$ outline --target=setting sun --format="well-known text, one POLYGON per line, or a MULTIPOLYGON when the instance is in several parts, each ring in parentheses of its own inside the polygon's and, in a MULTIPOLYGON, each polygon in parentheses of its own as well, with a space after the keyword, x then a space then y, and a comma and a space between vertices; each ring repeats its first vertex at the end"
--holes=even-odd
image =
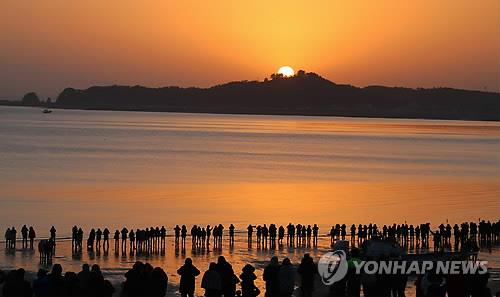
POLYGON ((294 75, 295 73, 293 69, 289 66, 283 66, 279 68, 278 73, 278 74, 282 74, 285 77, 290 77, 294 75))

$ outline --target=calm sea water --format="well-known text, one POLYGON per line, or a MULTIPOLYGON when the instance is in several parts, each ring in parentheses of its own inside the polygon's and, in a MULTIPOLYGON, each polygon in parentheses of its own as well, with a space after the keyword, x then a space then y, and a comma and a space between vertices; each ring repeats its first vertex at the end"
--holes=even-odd
MULTIPOLYGON (((155 225, 198 224, 233 223, 240 229, 249 224, 278 223, 319 224, 324 234, 334 223, 411 223, 430 222, 435 225, 447 221, 451 223, 481 219, 498 220, 500 211, 500 123, 482 122, 318 117, 190 114, 56 110, 51 114, 44 114, 37 108, 0 107, 0 229, 5 230, 9 226, 33 225, 40 236, 46 236, 51 225, 55 225, 60 236, 69 236, 71 226, 120 228, 124 226, 136 228, 155 225)), ((267 258, 269 253, 250 252, 245 246, 233 261, 242 262, 267 258)), ((1 262, 14 266, 20 263, 32 263, 32 255, 2 256, 1 262)), ((110 270, 128 266, 133 260, 112 258, 99 262, 110 270)), ((157 259, 157 264, 168 263, 171 273, 183 257, 176 260, 157 259)))

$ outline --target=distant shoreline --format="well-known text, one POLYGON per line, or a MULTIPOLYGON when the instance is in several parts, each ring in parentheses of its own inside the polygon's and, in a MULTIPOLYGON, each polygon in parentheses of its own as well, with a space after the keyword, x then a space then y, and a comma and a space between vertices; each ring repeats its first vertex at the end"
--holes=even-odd
MULTIPOLYGON (((49 98, 44 102, 32 91, 25 95, 19 105, 69 109, 94 110, 165 112, 264 115, 330 116, 349 117, 463 120, 484 121, 500 121, 500 93, 464 90, 448 88, 415 89, 402 87, 370 86, 361 88, 350 85, 337 84, 314 73, 299 71, 297 75, 291 77, 273 76, 263 81, 243 81, 231 82, 207 88, 185 88, 174 86, 155 88, 139 86, 93 86, 86 89, 65 88, 54 101, 49 98)), ((18 105, 14 102, 3 100, 0 104, 7 105, 18 105)))

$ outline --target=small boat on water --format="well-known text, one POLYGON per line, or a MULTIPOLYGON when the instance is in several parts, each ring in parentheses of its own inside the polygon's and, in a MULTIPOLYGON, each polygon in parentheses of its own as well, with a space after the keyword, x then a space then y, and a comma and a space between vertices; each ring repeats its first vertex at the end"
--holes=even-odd
POLYGON ((51 113, 52 113, 52 110, 48 109, 44 109, 42 112, 46 114, 51 113))

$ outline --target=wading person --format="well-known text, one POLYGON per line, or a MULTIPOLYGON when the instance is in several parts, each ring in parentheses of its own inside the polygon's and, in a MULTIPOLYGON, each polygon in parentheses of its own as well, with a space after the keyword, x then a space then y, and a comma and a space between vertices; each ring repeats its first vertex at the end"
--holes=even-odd
POLYGON ((109 249, 109 238, 110 230, 109 232, 108 228, 105 228, 103 232, 103 248, 105 251, 109 249))
POLYGON ((34 241, 36 237, 36 234, 34 229, 31 225, 28 232, 28 236, 30 241, 30 249, 34 249, 34 241))
POLYGON ((127 244, 128 230, 125 226, 121 231, 121 235, 122 242, 121 246, 122 250, 122 253, 126 253, 127 244))
POLYGON ((28 229, 26 225, 23 225, 22 230, 21 228, 22 242, 22 248, 25 249, 28 247, 28 229))

